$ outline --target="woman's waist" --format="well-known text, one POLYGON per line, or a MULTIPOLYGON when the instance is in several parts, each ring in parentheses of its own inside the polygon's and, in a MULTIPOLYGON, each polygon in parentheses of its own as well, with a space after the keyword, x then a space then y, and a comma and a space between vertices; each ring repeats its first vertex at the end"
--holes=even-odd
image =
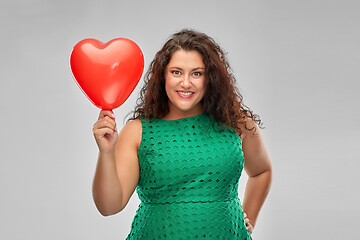
POLYGON ((136 215, 138 219, 142 219, 146 218, 146 222, 157 223, 164 221, 168 221, 172 218, 174 222, 179 220, 184 221, 188 221, 189 225, 198 221, 203 222, 208 220, 233 222, 233 221, 237 222, 243 219, 243 213, 241 203, 238 197, 232 199, 228 199, 212 201, 198 201, 200 200, 193 201, 151 202, 141 202, 137 210, 136 215))

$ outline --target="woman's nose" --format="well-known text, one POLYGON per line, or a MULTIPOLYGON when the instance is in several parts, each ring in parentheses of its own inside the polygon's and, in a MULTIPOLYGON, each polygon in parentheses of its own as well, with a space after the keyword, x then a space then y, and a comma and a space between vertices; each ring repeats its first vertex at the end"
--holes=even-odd
POLYGON ((189 77, 185 75, 182 80, 181 82, 181 86, 184 88, 189 88, 191 84, 189 77))

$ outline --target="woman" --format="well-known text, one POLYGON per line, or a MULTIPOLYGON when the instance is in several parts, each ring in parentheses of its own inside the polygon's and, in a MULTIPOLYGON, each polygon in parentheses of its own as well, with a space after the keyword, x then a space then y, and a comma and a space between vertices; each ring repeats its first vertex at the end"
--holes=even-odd
POLYGON ((98 163, 93 184, 93 197, 96 205, 101 214, 106 216, 118 213, 125 207, 136 188, 141 202, 132 223, 128 239, 250 239, 260 210, 270 189, 272 172, 271 163, 258 126, 261 122, 258 116, 244 105, 227 60, 221 48, 207 35, 191 30, 182 30, 171 37, 156 55, 145 77, 145 84, 141 91, 140 98, 131 119, 118 134, 116 127, 115 117, 111 111, 101 111, 98 120, 94 125, 93 132, 99 148, 98 163), (242 206, 238 197, 238 183, 243 167, 249 177, 242 206))

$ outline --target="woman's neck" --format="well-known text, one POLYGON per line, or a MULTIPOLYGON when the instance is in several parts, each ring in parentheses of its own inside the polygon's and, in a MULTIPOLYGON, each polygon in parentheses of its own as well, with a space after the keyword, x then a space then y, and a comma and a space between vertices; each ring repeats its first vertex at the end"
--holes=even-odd
POLYGON ((161 119, 166 120, 175 120, 179 119, 184 118, 195 116, 200 114, 203 113, 203 109, 202 105, 200 105, 196 107, 195 108, 188 111, 182 111, 179 109, 175 109, 171 107, 169 107, 169 112, 166 116, 161 119))

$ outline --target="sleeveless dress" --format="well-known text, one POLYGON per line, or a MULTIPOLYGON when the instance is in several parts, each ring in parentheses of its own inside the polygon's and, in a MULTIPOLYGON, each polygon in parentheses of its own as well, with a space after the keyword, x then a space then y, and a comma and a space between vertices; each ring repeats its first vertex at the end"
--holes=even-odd
POLYGON ((174 240, 201 239, 252 240, 250 234, 246 229, 241 202, 238 197, 238 185, 244 163, 241 141, 235 131, 228 130, 220 132, 218 127, 213 128, 213 122, 207 114, 203 113, 192 117, 172 120, 155 119, 151 121, 141 119, 142 127, 142 139, 138 152, 140 172, 139 182, 136 189, 138 196, 141 201, 131 224, 131 230, 125 240, 154 240, 165 239, 174 240))

